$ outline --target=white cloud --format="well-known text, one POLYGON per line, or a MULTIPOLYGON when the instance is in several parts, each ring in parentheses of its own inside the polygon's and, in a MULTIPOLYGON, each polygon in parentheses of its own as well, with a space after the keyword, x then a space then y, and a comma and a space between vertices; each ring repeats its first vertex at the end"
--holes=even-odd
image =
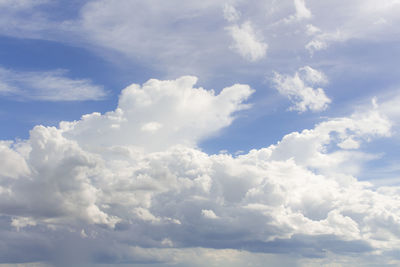
POLYGON ((29 226, 36 226, 36 222, 33 220, 29 218, 25 218, 24 217, 20 218, 13 218, 11 224, 11 226, 15 227, 18 232, 21 228, 23 228, 29 226))
POLYGON ((350 5, 346 4, 335 3, 331 5, 320 6, 315 13, 319 16, 314 23, 321 30, 307 43, 306 48, 312 54, 313 52, 325 49, 333 43, 339 42, 343 42, 354 39, 362 40, 366 41, 370 40, 374 41, 391 40, 396 39, 397 31, 398 18, 395 14, 399 13, 400 7, 400 3, 396 0, 389 0, 377 5, 375 1, 371 0, 367 1, 353 1, 350 5))
POLYGON ((342 32, 338 30, 336 32, 322 33, 322 32, 316 35, 312 40, 307 43, 305 47, 309 52, 312 56, 315 51, 317 51, 327 49, 330 43, 335 42, 341 42, 346 40, 350 38, 350 37, 343 32, 342 32))
MULTIPOLYGON (((225 89, 218 95, 200 88, 193 88, 196 78, 183 77, 173 81, 150 80, 142 86, 132 85, 123 91, 116 111, 103 114, 91 114, 76 122, 61 124, 61 128, 37 126, 31 131, 29 140, 3 143, 2 150, 11 159, 0 164, 0 221, 4 234, 0 246, 11 245, 14 251, 24 251, 17 255, 20 260, 33 261, 24 246, 35 240, 35 246, 44 251, 34 259, 56 263, 74 260, 96 261, 97 257, 108 255, 109 262, 173 262, 178 259, 169 255, 175 248, 182 262, 186 247, 208 247, 234 250, 214 252, 221 256, 225 253, 240 253, 235 249, 271 253, 293 253, 305 256, 323 257, 330 253, 341 255, 351 251, 372 257, 377 254, 388 253, 400 245, 400 232, 397 225, 400 220, 400 200, 397 187, 374 189, 369 183, 357 181, 354 176, 363 162, 374 157, 342 144, 348 140, 357 140, 358 148, 372 139, 391 135, 391 124, 382 114, 377 104, 372 110, 355 113, 348 117, 329 119, 310 129, 288 134, 277 144, 234 157, 227 154, 209 155, 196 148, 196 144, 210 132, 230 124, 232 112, 243 108, 242 103, 252 92, 247 86, 234 86, 225 89), (135 143, 137 138, 141 139, 143 120, 163 122, 164 145, 147 152, 147 142, 135 143), (188 147, 184 129, 191 133, 203 132, 191 139, 192 146, 188 147), (98 142, 86 143, 96 137, 98 142), (187 114, 195 120, 184 119, 187 114), (48 255, 58 255, 56 260, 48 255), (119 123, 122 127, 110 127, 119 123), (125 121, 132 127, 122 125, 125 121), (204 127, 212 127, 207 132, 204 127)), ((309 81, 325 81, 324 76, 305 67, 304 72, 309 81)), ((3 250, 2 259, 10 259, 11 255, 3 250)), ((153 142, 152 135, 145 141, 153 142)))
POLYGON ((305 0, 294 0, 294 3, 296 11, 296 18, 299 19, 306 19, 311 18, 312 15, 310 10, 306 7, 305 2, 305 0))
MULTIPOLYGON (((141 128, 141 130, 146 132, 153 133, 157 131, 161 128, 162 128, 162 124, 161 124, 157 122, 151 122, 144 124, 141 128)), ((119 128, 119 125, 118 126, 119 128)))
POLYGON ((185 76, 175 80, 163 81, 152 79, 141 86, 133 83, 122 91, 117 109, 102 115, 96 113, 85 115, 80 121, 60 123, 65 137, 73 138, 86 147, 95 147, 100 143, 106 145, 125 145, 129 144, 147 150, 161 150, 176 144, 183 144, 194 147, 197 141, 216 133, 222 128, 231 124, 237 111, 249 107, 242 103, 254 92, 249 86, 238 84, 225 88, 217 95, 212 91, 194 87, 197 81, 197 77, 185 76))
POLYGON ((207 218, 212 219, 216 219, 219 217, 213 212, 215 211, 203 209, 201 212, 204 217, 207 218))
POLYGON ((23 175, 28 175, 30 172, 29 168, 23 157, 17 152, 18 148, 14 148, 11 141, 5 142, 7 141, 0 141, 0 156, 2 159, 0 163, 1 174, 3 178, 4 177, 16 178, 23 175))
POLYGON ((305 48, 312 54, 320 50, 326 49, 334 43, 354 39, 363 40, 396 41, 398 35, 398 13, 400 6, 397 1, 389 0, 377 6, 375 0, 345 2, 339 1, 322 3, 314 0, 278 1, 271 0, 248 4, 231 1, 187 1, 183 4, 177 0, 162 2, 155 0, 144 1, 128 0, 114 1, 108 0, 88 1, 80 6, 79 15, 65 20, 48 14, 40 7, 45 4, 59 5, 53 1, 19 1, 24 8, 8 9, 0 9, 0 32, 4 35, 58 41, 100 51, 101 56, 112 57, 104 50, 112 50, 115 57, 122 55, 124 60, 130 64, 139 62, 174 77, 187 73, 198 75, 214 75, 222 70, 228 75, 237 70, 238 66, 232 62, 227 49, 229 38, 235 35, 232 48, 250 61, 256 61, 265 57, 267 47, 272 48, 271 62, 289 62, 293 55, 284 51, 296 51, 300 53, 305 48), (227 18, 238 25, 229 27, 231 36, 225 35, 227 18), (315 28, 306 30, 305 35, 299 34, 299 27, 307 26, 306 22, 315 28), (239 25, 239 14, 242 21, 251 20, 252 24, 245 27, 246 23, 239 25), (298 23, 286 24, 287 18, 298 23), (225 4, 225 21, 221 11, 225 4), (133 16, 131 10, 142 10, 133 16), (263 38, 268 38, 268 47, 263 38), (24 4, 37 2, 42 4, 24 4), (255 34, 253 28, 258 30, 255 34), (179 9, 173 8, 180 5, 179 9))
POLYGON ((23 99, 53 101, 74 101, 97 100, 105 99, 106 93, 101 86, 95 85, 89 79, 71 79, 65 76, 66 71, 60 70, 44 72, 19 72, 6 69, 0 67, 0 94, 6 95, 23 99))
MULTIPOLYGON (((142 85, 132 85, 125 89, 115 110, 104 114, 95 113, 86 115, 76 122, 64 122, 57 128, 38 126, 33 129, 28 141, 0 142, 0 194, 0 248, 0 258, 15 262, 15 252, 21 261, 54 261, 57 257, 65 261, 83 258, 87 261, 130 262, 184 261, 189 264, 221 263, 231 266, 252 265, 250 251, 271 253, 257 253, 260 265, 269 262, 274 253, 304 255, 303 265, 316 266, 333 262, 351 266, 364 265, 370 261, 359 264, 349 254, 376 260, 378 266, 388 263, 399 264, 389 255, 398 253, 400 212, 399 187, 376 187, 355 179, 364 163, 378 156, 362 152, 364 142, 391 135, 391 124, 381 112, 392 118, 399 118, 398 97, 367 111, 340 118, 328 119, 312 128, 286 135, 277 144, 235 157, 228 155, 208 155, 197 148, 199 142, 232 123, 238 110, 248 107, 243 103, 253 92, 247 85, 236 85, 224 89, 220 94, 194 87, 196 79, 191 76, 171 81, 152 80, 142 85), (185 249, 199 246, 206 249, 185 249)), ((179 66, 206 68, 205 60, 223 62, 228 41, 224 39, 224 25, 215 22, 222 20, 220 1, 192 1, 179 2, 131 1, 91 1, 79 12, 80 18, 59 24, 34 8, 39 1, 1 1, 0 31, 7 35, 67 41, 77 45, 98 46, 120 52, 130 58, 140 59, 161 69, 179 66), (21 3, 21 8, 3 8, 5 4, 21 3)), ((394 0, 377 5, 375 1, 325 2, 309 0, 295 2, 297 24, 313 21, 306 29, 307 36, 297 37, 305 31, 290 25, 273 24, 292 12, 293 2, 276 1, 252 3, 252 9, 242 3, 243 12, 227 7, 225 19, 234 22, 249 15, 252 21, 228 29, 236 42, 233 48, 247 60, 256 61, 265 57, 267 46, 260 36, 268 36, 272 56, 293 58, 290 52, 305 46, 311 53, 327 48, 335 42, 353 39, 397 40, 398 6, 394 0), (265 16, 266 7, 272 3, 275 11, 265 16)), ((103 91, 89 81, 68 79, 62 72, 26 73, 3 70, 4 75, 0 82, 0 94, 55 101, 64 98, 56 88, 62 88, 76 98, 99 99, 103 91), (71 88, 93 88, 78 93, 71 88), (34 96, 27 92, 26 88, 33 89, 34 96)), ((292 76, 277 74, 274 79, 281 92, 294 102, 293 111, 324 110, 331 101, 320 87, 328 82, 323 73, 305 66, 292 76)), ((286 266, 295 266, 297 262, 289 262, 286 266)), ((281 265, 282 256, 274 265, 281 265)))
POLYGON ((161 219, 157 217, 152 214, 146 209, 139 207, 134 209, 134 214, 138 216, 141 219, 145 221, 148 221, 153 223, 160 222, 161 219))
POLYGON ((319 51, 327 48, 328 46, 326 42, 325 41, 317 40, 313 40, 308 43, 307 43, 305 47, 309 52, 312 56, 315 51, 319 51))
POLYGON ((250 61, 256 61, 261 59, 265 57, 268 46, 266 43, 262 42, 255 32, 251 23, 248 21, 239 26, 235 25, 235 26, 228 27, 228 31, 229 31, 234 41, 232 48, 237 52, 244 58, 250 61))
POLYGON ((306 7, 305 0, 294 0, 293 5, 294 3, 295 10, 295 14, 291 15, 286 18, 283 19, 283 22, 287 23, 298 22, 305 19, 310 19, 312 16, 312 14, 310 10, 306 7))
POLYGON ((315 33, 318 33, 322 31, 317 27, 315 27, 315 26, 311 24, 307 24, 306 27, 306 31, 307 35, 311 35, 310 36, 317 34, 315 33))
POLYGON ((225 53, 227 38, 224 34, 223 15, 220 8, 224 5, 223 1, 208 0, 204 1, 183 1, 175 0, 166 2, 155 0, 146 1, 128 0, 121 0, 116 2, 111 0, 88 1, 81 10, 80 17, 72 22, 68 29, 78 34, 89 43, 99 47, 117 51, 129 59, 135 61, 139 58, 153 68, 167 72, 172 76, 181 75, 188 73, 198 73, 199 68, 206 66, 212 68, 215 64, 215 58, 221 58, 220 52, 225 53), (199 66, 199 61, 204 62, 203 66, 199 66), (131 13, 139 9, 139 12, 131 13))
MULTIPOLYGON (((354 38, 366 40, 396 40, 399 5, 396 0, 389 0, 377 6, 375 0, 345 2, 341 1, 319 3, 314 0, 294 0, 290 2, 268 0, 248 5, 241 3, 240 7, 244 12, 234 7, 234 2, 218 1, 187 1, 183 4, 176 0, 172 2, 124 0, 115 2, 110 0, 88 1, 82 7, 77 17, 62 21, 47 14, 39 8, 45 4, 57 4, 52 1, 8 1, 2 0, 3 6, 9 7, 1 9, 0 26, 1 34, 29 38, 34 38, 72 43, 81 46, 96 46, 120 52, 132 60, 139 57, 155 67, 166 68, 183 64, 187 70, 189 56, 192 62, 206 64, 202 67, 211 67, 203 59, 207 56, 217 57, 222 62, 225 56, 223 48, 226 41, 223 34, 224 26, 215 14, 221 12, 221 6, 225 11, 225 17, 232 21, 237 21, 240 13, 245 17, 251 18, 253 24, 258 26, 264 36, 277 36, 277 38, 268 38, 269 47, 281 46, 298 49, 304 46, 303 36, 295 35, 299 28, 290 28, 277 22, 284 20, 295 9, 295 14, 288 17, 300 22, 305 19, 312 19, 312 24, 320 29, 320 33, 314 33, 313 38, 308 41, 308 47, 314 51, 329 46, 332 42, 345 41, 354 38), (132 9, 142 11, 132 17, 132 9), (282 45, 288 35, 291 41, 282 45), (340 38, 334 36, 338 32, 342 33, 340 38), (180 10, 171 7, 180 5, 180 10), (190 23, 193 18, 197 23, 190 23), (265 16, 267 10, 272 12, 265 16), (16 8, 10 9, 14 4, 16 8), (188 24, 192 27, 182 26, 188 24)), ((201 68, 195 64, 191 64, 190 68, 201 68)))
POLYGON ((327 76, 326 78, 325 74, 308 66, 306 66, 299 69, 299 71, 301 76, 305 83, 314 84, 318 85, 319 84, 323 85, 328 83, 327 76))
POLYGON ((323 73, 308 66, 301 68, 296 72, 294 76, 282 75, 276 72, 273 78, 273 82, 276 88, 279 92, 281 94, 288 97, 294 105, 289 109, 303 112, 308 110, 315 111, 321 111, 326 109, 331 101, 325 94, 324 90, 320 88, 313 89, 311 86, 317 85, 322 85, 327 83, 327 79, 323 73))
POLYGON ((236 10, 234 6, 227 4, 225 4, 223 10, 224 17, 227 21, 232 22, 233 22, 237 21, 240 17, 240 12, 236 10))
POLYGON ((357 175, 357 164, 361 161, 371 159, 368 155, 358 153, 345 150, 359 148, 362 142, 366 142, 371 139, 381 136, 387 137, 391 135, 392 124, 379 109, 374 108, 367 112, 355 113, 349 117, 332 119, 316 125, 314 129, 310 130, 305 130, 300 133, 294 132, 283 137, 277 146, 271 146, 271 150, 266 150, 261 152, 270 158, 276 160, 288 160, 292 159, 298 164, 313 169, 317 169, 323 172, 331 172, 335 170, 338 172, 348 172, 353 175, 357 175), (353 139, 357 139, 357 147, 353 144, 345 144, 356 140, 353 139), (330 147, 331 152, 327 153, 328 147, 330 147), (356 163, 353 167, 351 162, 356 163))

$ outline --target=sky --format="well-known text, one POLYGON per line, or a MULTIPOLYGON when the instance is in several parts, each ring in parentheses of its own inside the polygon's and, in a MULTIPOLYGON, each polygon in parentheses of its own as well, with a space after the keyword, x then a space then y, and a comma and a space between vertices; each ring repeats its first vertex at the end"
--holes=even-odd
POLYGON ((265 0, 259 1, 227 0, 146 0, 0 0, 0 266, 46 267, 51 266, 190 266, 400 266, 400 72, 398 61, 400 54, 400 1, 396 0, 265 0))

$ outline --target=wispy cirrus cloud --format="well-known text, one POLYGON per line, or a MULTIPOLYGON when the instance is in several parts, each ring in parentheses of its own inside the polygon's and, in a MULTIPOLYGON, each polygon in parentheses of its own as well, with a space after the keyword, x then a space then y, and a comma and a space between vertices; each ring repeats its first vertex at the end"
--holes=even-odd
POLYGON ((107 95, 102 86, 96 85, 89 79, 72 79, 66 76, 67 71, 63 70, 59 70, 43 72, 25 72, 10 70, 11 69, 0 68, 0 95, 12 97, 24 100, 60 101, 75 101, 98 100, 104 99, 107 95))
POLYGON ((90 46, 119 52, 131 60, 139 59, 152 67, 176 74, 182 70, 204 72, 223 66, 228 71, 234 71, 230 68, 229 53, 236 52, 249 61, 258 63, 266 54, 268 48, 269 59, 285 56, 281 51, 301 51, 312 54, 320 50, 326 49, 334 43, 355 39, 370 40, 396 40, 398 35, 397 15, 400 5, 394 0, 377 5, 375 1, 332 2, 321 4, 314 0, 297 0, 278 4, 272 0, 252 4, 252 9, 247 5, 239 3, 227 3, 223 1, 188 1, 178 10, 170 7, 176 5, 180 1, 165 3, 150 1, 145 2, 121 0, 117 2, 108 0, 82 2, 77 16, 63 20, 58 20, 42 11, 41 6, 57 4, 51 1, 21 1, 4 1, 6 9, 0 10, 0 33, 4 35, 52 40, 86 47, 90 46), (302 36, 300 28, 306 23, 320 30, 309 36, 309 27, 302 36), (288 18, 294 22, 289 25, 280 22, 288 18), (132 10, 139 10, 146 15, 138 14, 132 15, 132 10), (206 60, 210 58, 219 60, 206 60))

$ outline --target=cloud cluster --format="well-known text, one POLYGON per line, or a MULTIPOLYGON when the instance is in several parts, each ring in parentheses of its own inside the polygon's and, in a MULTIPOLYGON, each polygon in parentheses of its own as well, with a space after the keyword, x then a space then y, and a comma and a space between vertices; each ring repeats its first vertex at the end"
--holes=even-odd
MULTIPOLYGON (((219 95, 201 88, 192 88, 197 79, 193 77, 183 77, 173 81, 151 80, 141 86, 133 84, 122 92, 117 110, 103 114, 90 114, 75 122, 62 122, 59 128, 38 126, 31 130, 29 140, 0 143, 0 156, 8 160, 0 162, 0 222, 2 226, 0 246, 10 248, 0 251, 0 258, 5 262, 26 261, 43 261, 72 264, 71 260, 116 263, 141 262, 175 262, 173 255, 183 253, 185 248, 200 247, 212 249, 244 250, 252 252, 291 253, 308 257, 325 257, 326 253, 343 254, 354 252, 370 255, 389 252, 400 245, 400 200, 397 187, 374 188, 371 184, 358 181, 355 176, 359 167, 374 156, 356 150, 366 141, 391 135, 391 124, 381 113, 378 107, 346 117, 327 120, 310 129, 285 135, 277 144, 238 156, 226 154, 209 155, 196 148, 197 141, 230 124, 235 112, 246 107, 243 103, 253 91, 247 85, 236 85, 223 89, 219 95)), ((322 79, 316 73, 310 72, 309 81, 322 79)))
POLYGON ((315 89, 311 86, 327 84, 327 79, 323 73, 308 66, 301 68, 292 76, 275 73, 272 80, 276 89, 283 95, 289 98, 294 105, 289 109, 301 112, 309 110, 314 111, 321 111, 326 109, 331 101, 326 95, 322 88, 317 88, 315 89))
POLYGON ((107 95, 102 86, 95 85, 93 82, 87 79, 73 79, 66 77, 66 71, 60 70, 44 72, 20 72, 7 69, 0 67, 0 95, 10 96, 22 99, 52 101, 74 101, 97 100, 101 100, 107 95))

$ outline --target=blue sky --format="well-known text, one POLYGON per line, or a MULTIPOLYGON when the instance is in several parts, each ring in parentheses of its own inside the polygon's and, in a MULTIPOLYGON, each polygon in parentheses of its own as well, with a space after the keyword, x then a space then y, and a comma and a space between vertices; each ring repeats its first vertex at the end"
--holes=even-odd
POLYGON ((393 0, 320 1, 316 0, 252 1, 228 0, 180 1, 99 0, 77 1, 37 0, 0 0, 0 226, 0 263, 6 266, 95 266, 101 264, 117 266, 265 266, 266 261, 271 266, 395 266, 400 264, 397 248, 400 244, 399 153, 400 92, 399 87, 399 22, 400 1, 393 0))

